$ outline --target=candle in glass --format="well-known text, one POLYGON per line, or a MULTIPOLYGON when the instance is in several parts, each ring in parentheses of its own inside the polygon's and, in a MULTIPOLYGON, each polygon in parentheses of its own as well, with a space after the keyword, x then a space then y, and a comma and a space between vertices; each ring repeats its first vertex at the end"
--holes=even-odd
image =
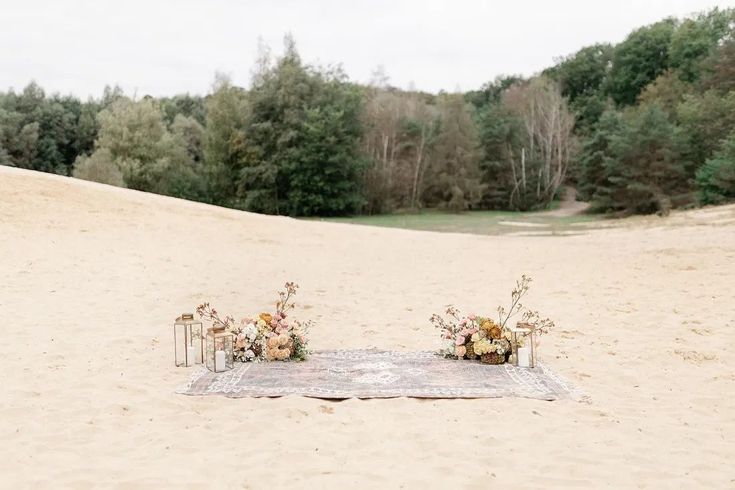
POLYGON ((530 367, 530 349, 527 347, 519 347, 517 350, 517 365, 520 367, 530 367))
POLYGON ((217 350, 215 353, 215 372, 218 372, 225 371, 225 354, 224 350, 217 350))

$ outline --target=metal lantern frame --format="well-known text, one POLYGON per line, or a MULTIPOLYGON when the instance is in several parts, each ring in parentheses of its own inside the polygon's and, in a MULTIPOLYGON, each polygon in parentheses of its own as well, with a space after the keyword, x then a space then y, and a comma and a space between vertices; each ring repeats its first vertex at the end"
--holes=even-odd
POLYGON ((234 334, 227 331, 224 326, 217 326, 207 329, 205 344, 205 349, 206 357, 203 357, 206 366, 210 371, 217 372, 227 371, 233 369, 234 365, 234 334), (216 353, 219 351, 224 351, 225 357, 224 366, 218 365, 216 353))
POLYGON ((196 320, 193 314, 189 313, 184 313, 174 321, 174 338, 175 364, 177 367, 186 366, 202 363, 204 359, 203 324, 200 320, 196 320), (189 359, 189 347, 194 347, 194 359, 189 359), (183 344, 183 359, 179 359, 179 346, 183 344), (199 360, 197 363, 196 349, 199 350, 199 360), (196 347, 195 340, 199 343, 198 349, 196 347))
POLYGON ((529 368, 536 368, 535 335, 535 330, 532 325, 528 324, 520 323, 514 328, 512 326, 509 330, 511 334, 511 345, 513 357, 513 365, 517 367, 519 366, 518 359, 518 355, 519 339, 527 336, 530 346, 529 368))

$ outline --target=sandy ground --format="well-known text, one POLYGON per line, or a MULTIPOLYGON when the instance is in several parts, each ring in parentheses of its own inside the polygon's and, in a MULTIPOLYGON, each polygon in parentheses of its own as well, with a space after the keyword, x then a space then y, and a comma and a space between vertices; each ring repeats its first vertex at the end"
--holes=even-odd
POLYGON ((564 192, 557 209, 535 213, 538 215, 548 217, 569 217, 585 213, 590 207, 589 203, 576 200, 577 192, 575 188, 571 187, 567 187, 564 192))
POLYGON ((735 206, 628 220, 613 227, 568 237, 498 237, 414 232, 260 216, 54 176, 0 167, 0 306, 3 340, 0 404, 0 486, 7 488, 488 488, 500 483, 505 488, 735 488, 735 206), (407 399, 332 402, 302 398, 260 399, 192 398, 173 393, 191 372, 172 365, 172 319, 205 299, 236 315, 265 310, 284 281, 301 283, 299 316, 319 322, 312 332, 312 348, 433 349, 437 338, 427 318, 451 301, 467 311, 492 311, 523 272, 535 278, 528 303, 556 319, 559 328, 542 345, 541 358, 592 396, 589 403, 504 399, 427 401, 407 399))

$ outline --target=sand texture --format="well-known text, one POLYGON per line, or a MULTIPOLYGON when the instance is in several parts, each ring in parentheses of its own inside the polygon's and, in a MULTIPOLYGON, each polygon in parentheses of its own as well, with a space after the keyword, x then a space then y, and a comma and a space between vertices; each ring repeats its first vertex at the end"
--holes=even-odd
POLYGON ((261 216, 34 172, 0 167, 0 308, 3 338, 0 403, 0 488, 497 488, 734 488, 735 479, 735 205, 676 213, 668 218, 635 218, 573 236, 478 236, 397 230, 261 216), (314 349, 371 348, 417 350, 437 348, 437 335, 427 318, 450 302, 467 312, 494 311, 523 272, 535 278, 527 303, 557 321, 556 332, 543 340, 540 354, 546 364, 590 394, 591 403, 521 399, 443 400, 400 399, 333 402, 297 397, 262 399, 181 396, 173 392, 191 373, 173 365, 172 320, 205 299, 238 316, 267 309, 286 279, 301 284, 295 315, 318 322, 310 335, 314 349))

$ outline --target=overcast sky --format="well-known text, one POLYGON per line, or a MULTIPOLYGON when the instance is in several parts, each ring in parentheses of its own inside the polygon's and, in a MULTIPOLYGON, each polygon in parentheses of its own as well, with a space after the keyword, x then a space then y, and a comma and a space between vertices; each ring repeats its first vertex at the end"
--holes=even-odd
POLYGON ((118 84, 129 94, 171 95, 185 92, 206 94, 217 71, 229 74, 237 85, 248 86, 259 37, 279 53, 284 32, 292 32, 303 60, 325 64, 340 63, 353 81, 367 82, 376 66, 383 65, 393 85, 431 91, 477 88, 497 75, 516 73, 530 75, 552 64, 555 58, 596 42, 620 42, 631 29, 671 15, 682 16, 712 7, 735 7, 735 0, 501 0, 377 0, 373 1, 301 0, 144 0, 87 1, 57 0, 0 0, 0 89, 21 88, 33 78, 49 92, 72 93, 82 97, 100 95, 105 84, 118 84))

